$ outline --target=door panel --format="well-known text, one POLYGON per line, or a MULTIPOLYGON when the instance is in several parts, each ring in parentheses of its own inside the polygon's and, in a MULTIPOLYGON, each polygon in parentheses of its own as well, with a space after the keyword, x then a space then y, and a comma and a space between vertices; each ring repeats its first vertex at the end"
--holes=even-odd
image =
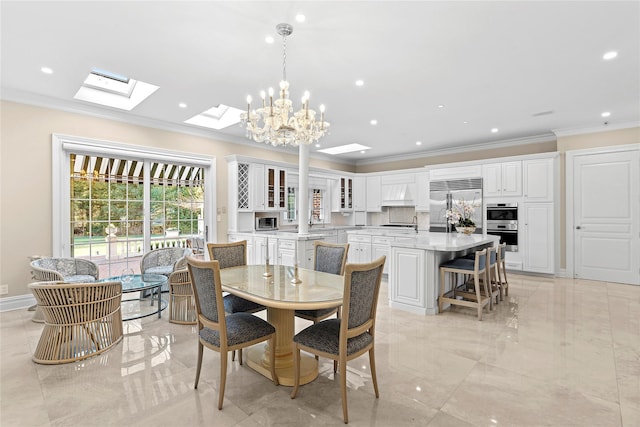
POLYGON ((574 158, 573 180, 574 186, 574 254, 575 276, 588 279, 634 284, 640 284, 640 227, 638 223, 640 215, 639 186, 640 151, 632 151, 579 155, 574 158))

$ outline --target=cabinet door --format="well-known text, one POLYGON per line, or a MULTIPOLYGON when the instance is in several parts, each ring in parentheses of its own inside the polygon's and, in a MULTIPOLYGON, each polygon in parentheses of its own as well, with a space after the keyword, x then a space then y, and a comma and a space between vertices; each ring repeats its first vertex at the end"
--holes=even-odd
POLYGON ((276 208, 277 186, 276 169, 268 166, 266 168, 265 184, 266 182, 266 209, 272 209, 276 208))
POLYGON ((553 191, 555 179, 554 166, 554 159, 537 159, 535 160, 527 160, 523 161, 524 193, 524 200, 530 202, 541 202, 554 201, 554 191, 553 191))
POLYGON ((515 161, 513 162, 507 162, 503 163, 501 168, 502 172, 502 196, 522 196, 522 161, 515 161))
POLYGON ((295 250, 285 249, 283 249, 278 251, 278 256, 279 264, 281 265, 290 266, 294 266, 295 264, 295 250))
POLYGON ((366 179, 363 177, 355 177, 353 181, 353 206, 354 210, 359 211, 365 211, 366 207, 366 179))
POLYGON ((381 176, 370 176, 366 178, 366 210, 370 212, 382 212, 381 201, 381 176))
POLYGON ((546 273, 554 273, 554 236, 553 207, 553 203, 524 203, 524 230, 523 271, 546 273))
MULTIPOLYGON (((371 247, 372 251, 371 256, 371 260, 375 260, 382 256, 386 256, 387 260, 390 261, 390 245, 373 245, 372 243, 371 247)), ((383 271, 384 275, 388 273, 388 268, 389 262, 385 262, 383 271)))
POLYGON ((278 192, 277 205, 279 209, 286 209, 287 205, 287 190, 286 173, 284 169, 277 170, 278 176, 278 192))
POLYGON ((426 307, 425 296, 426 289, 425 280, 426 280, 424 251, 417 249, 393 247, 391 251, 392 255, 391 265, 389 297, 391 301, 423 308, 426 307))
POLYGON ((265 185, 264 181, 265 175, 264 165, 260 164, 251 164, 250 173, 250 191, 252 210, 266 210, 265 201, 265 185))
POLYGON ((492 164, 487 164, 482 166, 483 174, 483 196, 486 197, 498 196, 502 195, 502 168, 500 163, 496 163, 492 164))

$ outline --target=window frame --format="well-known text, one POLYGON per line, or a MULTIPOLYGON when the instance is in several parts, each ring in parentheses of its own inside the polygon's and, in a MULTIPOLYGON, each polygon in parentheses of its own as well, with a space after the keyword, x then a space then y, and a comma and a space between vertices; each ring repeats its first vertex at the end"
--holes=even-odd
MULTIPOLYGON (((58 134, 53 133, 52 138, 52 257, 69 257, 71 248, 69 243, 70 227, 70 153, 104 156, 116 156, 123 159, 138 160, 143 159, 146 166, 152 162, 184 163, 192 165, 201 166, 204 170, 205 187, 204 196, 204 211, 205 241, 217 241, 217 232, 215 220, 216 204, 216 158, 210 156, 129 144, 58 134)), ((145 215, 144 230, 147 239, 150 232, 150 219, 145 215)), ((149 212, 149 195, 145 189, 144 208, 145 212, 149 212)), ((145 168, 145 180, 149 179, 149 166, 145 168)))

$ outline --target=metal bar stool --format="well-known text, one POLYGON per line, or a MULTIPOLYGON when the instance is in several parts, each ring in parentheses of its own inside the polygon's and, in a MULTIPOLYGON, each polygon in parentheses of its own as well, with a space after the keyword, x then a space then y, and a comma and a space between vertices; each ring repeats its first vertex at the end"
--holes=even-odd
POLYGON ((478 316, 478 320, 482 320, 482 314, 484 306, 490 305, 491 295, 488 288, 487 271, 487 249, 475 252, 473 260, 465 257, 456 258, 440 265, 440 291, 438 303, 439 312, 443 312, 443 304, 448 303, 451 305, 459 305, 473 308, 477 308, 478 316), (469 276, 473 276, 473 289, 468 289, 466 280, 460 285, 456 285, 455 280, 455 274, 460 274, 464 275, 465 279, 469 276), (453 284, 451 291, 445 292, 447 273, 453 275, 451 283, 453 284), (483 287, 481 290, 481 283, 483 287))

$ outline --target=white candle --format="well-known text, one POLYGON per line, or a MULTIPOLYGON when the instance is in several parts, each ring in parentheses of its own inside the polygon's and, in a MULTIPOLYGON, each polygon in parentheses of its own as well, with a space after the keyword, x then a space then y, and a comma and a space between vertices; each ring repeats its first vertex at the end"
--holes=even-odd
POLYGON ((268 264, 269 258, 269 241, 267 236, 266 241, 266 251, 265 260, 268 264))

